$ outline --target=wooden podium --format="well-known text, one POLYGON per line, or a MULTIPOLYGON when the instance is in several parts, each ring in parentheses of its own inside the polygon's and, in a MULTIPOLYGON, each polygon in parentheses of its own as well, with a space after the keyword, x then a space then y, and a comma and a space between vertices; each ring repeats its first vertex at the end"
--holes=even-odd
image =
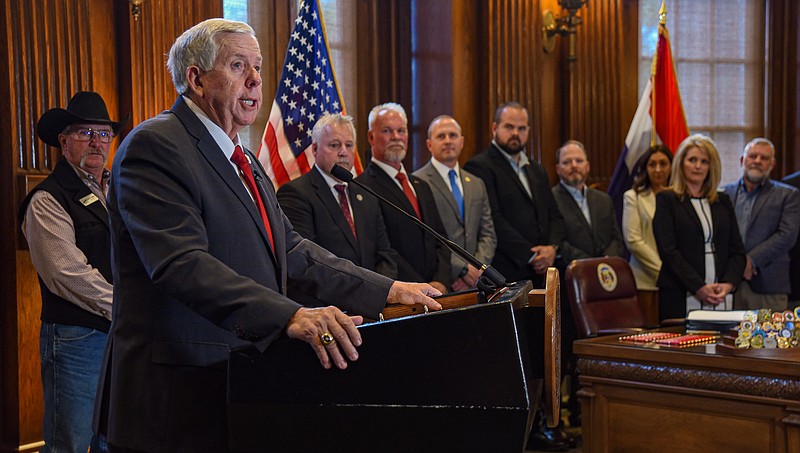
POLYGON ((525 331, 544 332, 543 327, 524 326, 523 310, 538 310, 529 306, 530 281, 507 290, 493 302, 363 325, 358 327, 364 341, 359 350, 360 357, 345 370, 323 369, 308 344, 294 340, 277 341, 262 354, 253 348, 232 351, 229 364, 229 426, 231 449, 238 452, 291 451, 459 451, 523 451, 541 390, 542 366, 534 374, 528 365, 533 358, 528 353, 528 342, 525 331))

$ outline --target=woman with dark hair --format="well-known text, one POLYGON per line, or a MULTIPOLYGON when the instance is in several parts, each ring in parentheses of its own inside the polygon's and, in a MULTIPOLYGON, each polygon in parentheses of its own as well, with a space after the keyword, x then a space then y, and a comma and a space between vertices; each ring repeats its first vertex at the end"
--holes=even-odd
POLYGON ((720 158, 713 140, 703 135, 697 134, 688 137, 680 145, 676 153, 671 173, 671 186, 656 196, 656 211, 653 223, 654 234, 662 262, 662 268, 657 281, 659 287, 660 319, 682 318, 693 309, 715 310, 732 310, 732 292, 741 280, 745 265, 744 249, 739 232, 734 209, 727 195, 717 191, 721 175, 720 158))
POLYGON ((653 218, 656 208, 656 194, 665 188, 669 182, 672 153, 666 145, 656 145, 649 148, 638 161, 634 171, 634 183, 632 188, 624 193, 624 200, 622 220, 622 232, 627 248, 631 252, 630 263, 636 283, 640 304, 647 320, 653 325, 658 324, 658 288, 656 284, 661 265, 661 261, 653 232, 653 218))

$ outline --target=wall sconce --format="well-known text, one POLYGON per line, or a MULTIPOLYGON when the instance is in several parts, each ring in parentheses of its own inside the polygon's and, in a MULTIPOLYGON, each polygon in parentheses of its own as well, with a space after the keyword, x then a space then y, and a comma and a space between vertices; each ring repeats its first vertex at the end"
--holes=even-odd
POLYGON ((128 0, 131 5, 131 13, 136 21, 139 17, 141 13, 141 5, 143 4, 144 0, 128 0))
POLYGON ((543 11, 543 24, 542 28, 544 52, 548 53, 552 52, 555 46, 555 39, 556 35, 569 36, 569 47, 568 60, 575 60, 575 34, 577 30, 577 25, 582 24, 582 18, 576 15, 578 11, 589 0, 558 0, 560 6, 567 11, 567 15, 563 17, 555 17, 553 13, 549 10, 543 11))

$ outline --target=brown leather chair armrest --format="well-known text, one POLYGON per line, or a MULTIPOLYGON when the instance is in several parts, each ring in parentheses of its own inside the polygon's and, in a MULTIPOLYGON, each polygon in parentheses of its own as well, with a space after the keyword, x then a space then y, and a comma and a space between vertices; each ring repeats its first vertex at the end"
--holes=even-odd
POLYGON ((605 329, 599 330, 597 336, 616 335, 626 335, 637 334, 642 332, 646 329, 640 328, 614 328, 610 329, 605 329))

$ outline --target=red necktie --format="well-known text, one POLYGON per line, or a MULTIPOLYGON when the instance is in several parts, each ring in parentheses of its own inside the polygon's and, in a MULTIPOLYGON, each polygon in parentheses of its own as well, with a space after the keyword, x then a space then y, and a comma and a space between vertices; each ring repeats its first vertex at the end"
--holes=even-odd
POLYGON ((346 187, 344 184, 336 184, 334 187, 338 194, 339 203, 344 216, 346 220, 349 225, 354 237, 357 238, 356 231, 353 218, 350 211, 349 204, 346 192, 345 193, 346 187))
POLYGON ((402 189, 412 206, 418 218, 421 219, 421 214, 417 198, 414 193, 409 184, 405 173, 398 172, 395 178, 400 182, 402 189))
POLYGON ((254 176, 249 162, 242 149, 241 146, 237 145, 231 158, 240 170, 244 178, 246 184, 260 213, 263 222, 269 239, 270 245, 275 250, 273 235, 264 204, 259 191, 255 182, 254 176))

